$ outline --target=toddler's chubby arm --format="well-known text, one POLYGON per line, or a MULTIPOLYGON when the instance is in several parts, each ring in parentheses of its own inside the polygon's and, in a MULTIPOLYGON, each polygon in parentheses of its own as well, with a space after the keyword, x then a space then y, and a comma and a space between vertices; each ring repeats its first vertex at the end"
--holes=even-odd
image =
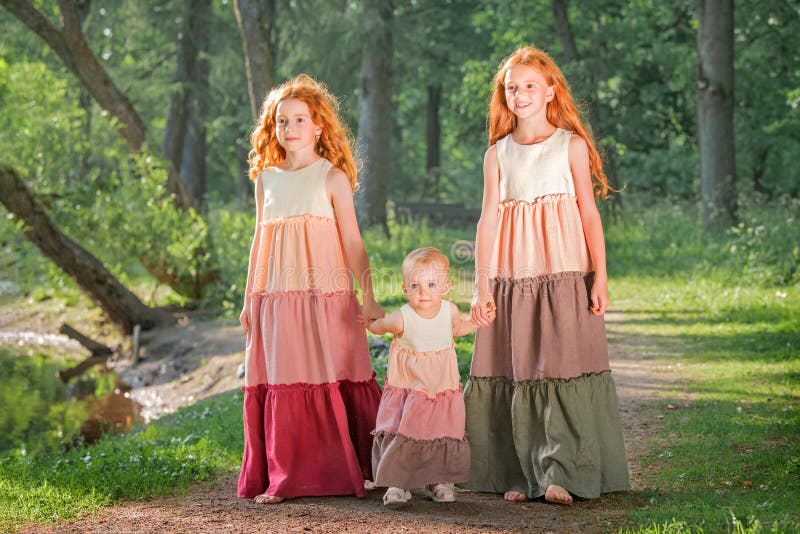
POLYGON ((469 318, 462 317, 457 307, 454 303, 450 303, 451 309, 451 315, 453 336, 456 337, 467 335, 477 330, 478 326, 469 318))
POLYGON ((391 333, 396 336, 402 336, 404 329, 404 324, 402 314, 399 309, 386 316, 368 323, 367 328, 371 333, 378 335, 389 333, 391 333))

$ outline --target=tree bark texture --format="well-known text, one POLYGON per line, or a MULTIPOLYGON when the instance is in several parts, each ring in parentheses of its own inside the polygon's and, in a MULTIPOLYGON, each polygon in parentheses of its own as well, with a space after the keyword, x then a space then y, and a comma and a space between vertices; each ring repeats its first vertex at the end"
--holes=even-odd
POLYGON ((428 183, 426 194, 435 202, 439 203, 441 190, 440 186, 441 174, 441 130, 440 113, 442 89, 441 85, 428 85, 428 95, 426 129, 426 171, 428 183))
MULTIPOLYGON (((0 0, 0 4, 14 15, 45 42, 61 60, 64 65, 74 74, 99 105, 120 122, 119 133, 130 149, 137 154, 143 149, 146 138, 146 125, 125 94, 119 90, 103 66, 93 53, 81 28, 81 17, 78 9, 72 0, 58 0, 63 28, 59 28, 52 24, 47 17, 35 8, 32 2, 25 0, 0 0)), ((177 170, 171 167, 168 174, 167 191, 175 195, 176 205, 185 210, 194 207, 188 191, 182 186, 177 170)))
POLYGON ((359 114, 357 151, 363 162, 361 177, 362 192, 357 196, 357 209, 360 222, 365 226, 381 225, 387 230, 386 210, 387 190, 391 167, 392 89, 392 58, 393 54, 392 31, 393 7, 391 0, 366 0, 364 7, 364 40, 359 88, 359 114))
POLYGON ((568 9, 567 0, 552 0, 552 8, 555 30, 564 51, 564 59, 568 62, 578 62, 579 56, 568 16, 567 7, 568 9))
POLYGON ((207 108, 208 76, 209 69, 207 55, 210 30, 211 6, 210 0, 191 1, 184 0, 183 23, 176 49, 176 66, 173 80, 178 87, 171 99, 162 150, 180 177, 183 185, 191 196, 193 205, 199 208, 203 206, 207 188, 206 179, 206 132, 204 124, 205 112, 207 108))
POLYGON ((699 24, 697 36, 698 67, 696 88, 698 138, 700 165, 701 199, 704 225, 706 229, 723 228, 737 221, 736 177, 734 127, 734 70, 733 27, 734 21, 732 0, 697 0, 697 12, 699 24))
POLYGON ((275 44, 274 39, 274 22, 276 11, 276 0, 234 0, 234 6, 237 20, 242 36, 251 109, 254 120, 258 119, 262 102, 267 93, 274 84, 275 44))
POLYGON ((95 303, 102 308, 112 322, 118 326, 124 333, 131 333, 135 324, 139 324, 146 329, 175 323, 175 318, 166 312, 148 307, 134 294, 123 285, 104 265, 100 260, 60 231, 48 216, 33 194, 11 168, 0 166, 0 200, 10 212, 25 223, 24 236, 47 257, 72 278, 91 299, 95 303))

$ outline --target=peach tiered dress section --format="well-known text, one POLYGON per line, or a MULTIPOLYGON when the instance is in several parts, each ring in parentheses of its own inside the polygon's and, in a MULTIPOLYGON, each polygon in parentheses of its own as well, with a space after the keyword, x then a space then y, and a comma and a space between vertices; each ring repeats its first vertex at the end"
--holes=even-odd
POLYGON ((294 172, 268 167, 256 181, 264 190, 263 218, 254 238, 255 267, 250 274, 248 303, 252 323, 246 342, 244 401, 245 447, 238 488, 239 497, 250 498, 263 493, 284 497, 351 494, 364 496, 363 480, 371 477, 372 435, 380 393, 371 368, 365 332, 357 320, 359 309, 350 271, 346 263, 338 227, 324 184, 332 164, 325 158, 294 172))
POLYGON ((496 143, 499 177, 498 227, 490 261, 491 289, 498 312, 494 323, 478 330, 468 384, 465 389, 466 423, 472 449, 472 463, 468 488, 491 492, 519 491, 533 498, 542 496, 549 485, 556 484, 581 497, 594 498, 604 492, 628 489, 629 483, 614 384, 610 374, 604 321, 590 312, 590 293, 593 282, 592 267, 580 216, 569 160, 570 132, 559 128, 545 141, 527 146, 516 143, 510 134, 496 143))
POLYGON ((429 319, 421 317, 407 304, 401 308, 404 325, 403 334, 391 342, 386 381, 377 418, 373 451, 374 480, 377 485, 410 489, 437 483, 452 483, 466 481, 469 475, 469 446, 465 432, 465 412, 453 339, 450 302, 444 300, 437 315, 429 319))

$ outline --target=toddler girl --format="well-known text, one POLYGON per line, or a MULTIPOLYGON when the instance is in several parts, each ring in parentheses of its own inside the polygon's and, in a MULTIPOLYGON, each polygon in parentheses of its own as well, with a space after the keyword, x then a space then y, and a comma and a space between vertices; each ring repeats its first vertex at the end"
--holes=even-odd
POLYGON ((435 248, 421 248, 411 252, 402 263, 403 291, 409 302, 386 317, 373 322, 367 327, 375 334, 393 333, 394 339, 390 348, 386 382, 377 417, 373 450, 373 468, 375 485, 389 487, 382 500, 389 508, 407 505, 411 497, 410 489, 424 487, 435 502, 450 502, 455 500, 453 483, 466 481, 469 474, 470 452, 465 433, 465 414, 453 337, 465 335, 476 330, 471 321, 462 319, 455 304, 442 299, 450 289, 449 262, 446 256, 435 248))

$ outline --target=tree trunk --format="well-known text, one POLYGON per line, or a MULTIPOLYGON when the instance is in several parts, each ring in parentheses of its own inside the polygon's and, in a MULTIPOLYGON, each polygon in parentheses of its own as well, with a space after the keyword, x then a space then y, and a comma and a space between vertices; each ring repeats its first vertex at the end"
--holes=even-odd
POLYGON ((552 0, 552 8, 555 30, 564 51, 564 59, 569 62, 576 62, 580 59, 578 53, 568 16, 567 9, 567 0, 552 0))
POLYGON ((275 0, 234 0, 234 5, 237 21, 242 35, 248 84, 248 90, 253 117, 257 121, 260 111, 261 104, 266 94, 274 84, 275 47, 274 38, 274 20, 276 11, 275 0))
MULTIPOLYGON (((176 171, 180 173, 183 146, 188 122, 189 76, 189 65, 194 59, 194 55, 186 41, 192 41, 186 33, 188 23, 184 21, 176 51, 176 65, 173 79, 178 87, 171 99, 167 119, 162 146, 162 152, 176 171)), ((188 13, 184 13, 185 18, 188 13)))
POLYGON ((697 0, 697 9, 699 25, 697 35, 698 69, 696 89, 698 134, 700 161, 701 197, 704 225, 706 229, 723 228, 732 224, 737 220, 736 178, 733 109, 734 99, 733 4, 731 0, 697 0))
POLYGON ((194 1, 184 0, 183 26, 179 36, 174 79, 178 88, 172 98, 165 130, 162 150, 179 174, 183 185, 189 193, 196 208, 202 209, 207 188, 206 181, 206 136, 204 120, 207 107, 208 77, 208 66, 207 55, 211 9, 210 0, 194 1))
POLYGON ((33 194, 11 168, 0 166, 0 200, 10 212, 23 221, 26 227, 23 235, 47 257, 72 278, 91 299, 104 310, 110 320, 126 333, 131 333, 135 324, 139 324, 146 329, 175 323, 175 318, 166 312, 148 307, 140 299, 124 286, 109 272, 101 261, 61 232, 50 219, 43 208, 36 200, 33 194))
MULTIPOLYGON (((146 125, 125 94, 120 91, 90 48, 81 27, 79 10, 72 0, 58 0, 64 29, 57 28, 27 0, 0 0, 0 3, 42 39, 55 53, 105 111, 120 122, 119 133, 133 152, 138 153, 143 149, 146 138, 146 125)), ((180 208, 186 210, 194 207, 190 195, 182 185, 176 168, 170 167, 167 180, 167 191, 175 196, 176 205, 180 208)))
POLYGON ((441 135, 440 110, 442 87, 438 85, 428 85, 428 97, 426 131, 426 172, 428 183, 426 194, 436 202, 440 202, 440 194, 441 164, 440 160, 441 152, 441 135))
POLYGON ((764 185, 763 180, 766 170, 767 161, 769 154, 769 145, 759 147, 759 148, 756 152, 753 174, 753 191, 757 193, 765 194, 767 191, 764 185))
POLYGON ((181 177, 184 184, 189 190, 196 203, 203 209, 205 205, 205 196, 207 192, 207 184, 206 161, 207 154, 206 129, 198 110, 191 110, 182 152, 181 177))
MULTIPOLYGON (((552 0, 551 4, 553 14, 555 30, 564 51, 564 58, 567 62, 576 63, 581 61, 568 15, 568 0, 552 0)), ((591 104, 589 109, 588 126, 598 146, 598 150, 602 149, 601 142, 604 136, 602 127, 603 121, 597 91, 597 81, 598 76, 597 69, 599 62, 595 60, 592 67, 590 88, 591 104)), ((615 187, 617 180, 614 153, 606 153, 604 158, 605 162, 604 170, 610 186, 615 187)), ((622 210, 622 202, 620 197, 610 196, 606 204, 609 215, 615 216, 620 214, 622 210)))
POLYGON ((364 8, 365 13, 364 26, 365 31, 359 88, 358 154, 364 159, 361 181, 364 190, 357 198, 358 218, 364 226, 382 225, 388 234, 386 215, 386 195, 391 166, 391 152, 390 148, 392 120, 391 98, 392 94, 391 74, 393 49, 392 34, 393 5, 391 0, 366 0, 364 8))
POLYGON ((207 148, 205 122, 209 105, 209 75, 208 46, 211 39, 211 30, 212 8, 211 0, 191 1, 193 19, 192 37, 195 41, 194 47, 197 52, 191 78, 192 85, 189 117, 187 134, 184 139, 184 146, 182 155, 181 174, 182 181, 188 188, 196 205, 203 209, 205 205, 205 197, 207 190, 207 148))

